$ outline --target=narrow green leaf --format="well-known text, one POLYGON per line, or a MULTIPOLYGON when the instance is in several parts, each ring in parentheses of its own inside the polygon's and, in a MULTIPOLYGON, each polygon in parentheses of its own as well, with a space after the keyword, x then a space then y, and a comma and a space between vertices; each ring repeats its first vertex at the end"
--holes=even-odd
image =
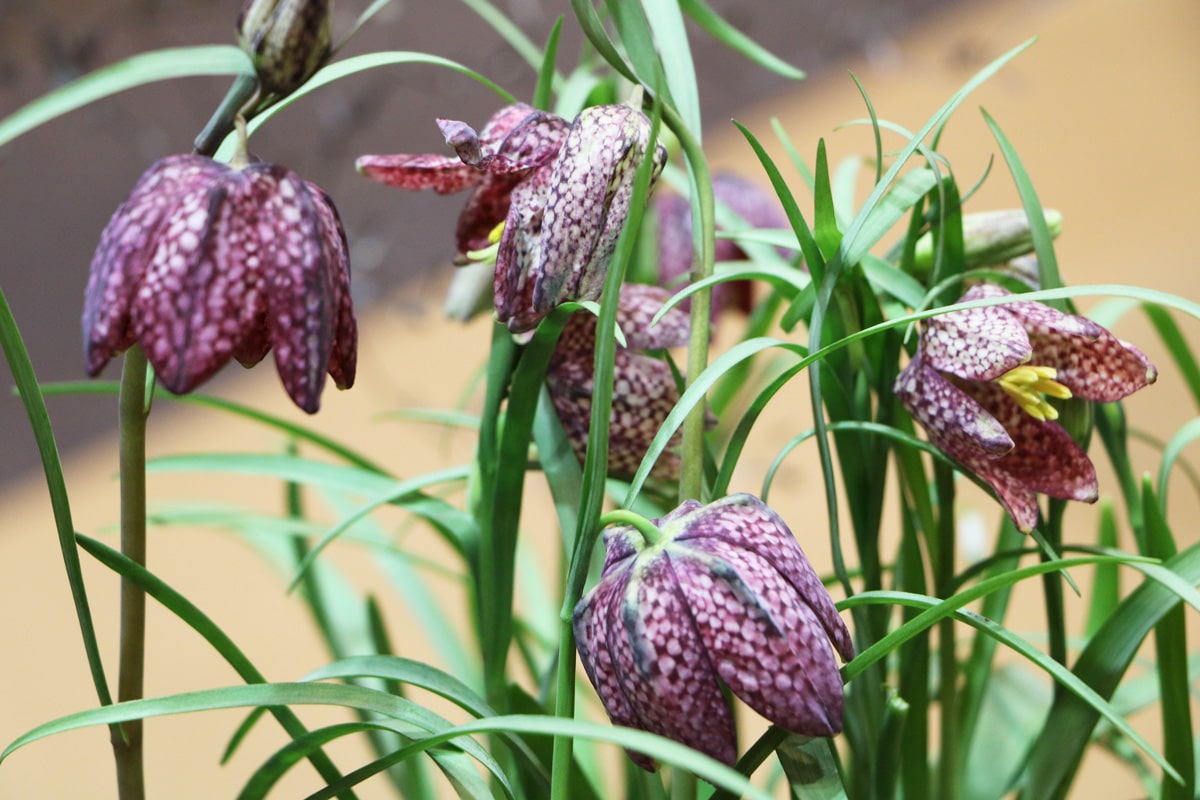
POLYGON ((620 54, 605 30, 604 26, 590 0, 569 0, 581 29, 587 39, 601 57, 618 73, 633 83, 640 82, 633 70, 620 54))
POLYGON ((1196 405, 1200 410, 1200 369, 1191 346, 1187 342, 1181 330, 1167 311, 1154 305, 1143 304, 1142 308, 1154 326, 1160 338, 1175 362, 1181 376, 1182 375, 1196 405))
MULTIPOLYGON (((77 539, 81 547, 105 566, 132 582, 199 634, 248 684, 261 684, 267 682, 265 678, 242 651, 214 621, 187 599, 151 572, 119 552, 98 541, 79 534, 77 539)), ((292 710, 283 705, 268 709, 292 739, 304 736, 308 731, 292 710)), ((308 754, 311 762, 323 779, 329 782, 338 780, 342 775, 323 751, 315 749, 308 754)))
MULTIPOLYGON (((385 476, 387 471, 364 456, 310 428, 236 402, 198 393, 183 395, 173 395, 165 392, 158 395, 171 402, 190 404, 226 412, 280 431, 295 439, 309 443, 334 455, 359 468, 385 476)), ((116 381, 74 381, 70 382, 53 382, 41 384, 41 391, 46 396, 89 394, 118 395, 119 385, 116 381)))
POLYGON ((559 39, 563 23, 563 16, 559 14, 549 35, 538 73, 538 78, 532 101, 532 107, 545 110, 551 110, 551 104, 553 97, 553 87, 556 74, 555 67, 557 56, 559 39))
POLYGON ((1167 444, 1161 458, 1157 482, 1158 488, 1158 503, 1161 512, 1165 513, 1167 506, 1167 494, 1172 469, 1185 448, 1200 437, 1200 418, 1195 418, 1184 425, 1175 433, 1167 444))
POLYGON ((97 641, 94 624, 75 542, 75 532, 69 497, 48 412, 28 353, 4 293, 0 289, 0 344, 23 403, 38 450, 54 517, 60 551, 73 601, 93 684, 101 706, 112 702, 97 641))
POLYGON ((743 33, 730 25, 706 4, 701 0, 680 0, 680 8, 711 36, 754 63, 789 79, 798 80, 805 78, 805 73, 789 64, 768 51, 743 33))
POLYGON ((857 234, 851 246, 846 246, 843 239, 843 258, 846 265, 851 266, 859 263, 863 258, 895 225, 912 207, 936 186, 938 181, 934 172, 928 169, 916 169, 908 172, 894 182, 890 190, 880 198, 864 218, 861 212, 855 219, 857 223, 857 234))
MULTIPOLYGON (((964 595, 976 595, 978 588, 989 584, 993 586, 1016 582, 1016 573, 991 579, 947 600, 899 592, 878 591, 860 593, 839 603, 840 608, 883 603, 890 603, 927 608, 921 614, 869 648, 844 667, 842 671, 847 682, 903 639, 909 639, 935 622, 952 617, 992 637, 1049 674, 1066 690, 1062 695, 1078 698, 1099 716, 1103 717, 1153 759, 1167 772, 1173 771, 1170 765, 1105 699, 1083 680, 1027 641, 993 621, 961 607, 970 600, 962 601, 964 595), (866 663, 858 664, 860 657, 866 663)), ((1017 571, 1022 576, 1017 580, 1042 572, 1065 568, 1068 562, 1089 563, 1094 559, 1080 558, 1039 565, 1017 571)))
POLYGON ((867 109, 872 129, 875 147, 875 184, 879 183, 882 177, 883 161, 882 138, 879 120, 871 100, 864 86, 855 74, 851 71, 850 76, 861 96, 867 109))
POLYGON ((173 48, 143 53, 94 71, 27 104, 0 121, 0 146, 37 127, 71 111, 114 94, 152 82, 185 77, 216 75, 253 75, 254 69, 249 56, 239 48, 231 45, 204 46, 173 48))
POLYGON ((696 80, 695 69, 683 17, 679 4, 657 0, 640 0, 654 38, 672 101, 695 138, 699 143, 702 129, 699 92, 696 80))
POLYGON ((814 237, 826 261, 835 254, 841 239, 841 233, 838 228, 837 217, 831 187, 831 180, 824 139, 818 141, 814 173, 814 237))
MULTIPOLYGON (((1145 582, 1130 594, 1091 639, 1075 662, 1073 673, 1103 699, 1111 697, 1141 643, 1157 623, 1178 603, 1179 594, 1159 583, 1145 582)), ((1025 799, 1036 800, 1060 796, 1071 783, 1100 714, 1094 704, 1069 692, 1058 692, 1038 738, 1031 746, 1029 759, 1021 778, 1025 799)), ((1163 565, 1184 582, 1193 586, 1200 582, 1200 545, 1193 545, 1163 565)))
POLYGON ((794 232, 813 282, 819 285, 823 276, 825 262, 812 231, 799 208, 789 187, 774 162, 759 142, 749 130, 735 120, 733 123, 747 140, 767 174, 777 195, 782 203, 785 213, 794 232))
MULTIPOLYGON (((1194 800, 1196 793, 1195 743, 1192 723, 1188 650, 1187 622, 1183 605, 1179 604, 1166 613, 1154 628, 1156 662, 1155 667, 1159 679, 1164 755, 1182 778, 1177 781, 1164 779, 1160 800, 1194 800)), ((1152 547, 1151 555, 1168 560, 1177 553, 1175 540, 1155 498, 1149 477, 1145 477, 1142 483, 1143 501, 1147 538, 1152 547)))
MULTIPOLYGON (((1046 289, 1054 289, 1063 286, 1053 245, 1053 238, 1046 220, 1046 216, 1029 176, 1010 141, 986 110, 980 109, 999 146, 1011 173, 1026 212, 1039 266, 1039 286, 1046 289)), ((1062 304, 1050 303, 1061 308, 1062 304)))
MULTIPOLYGON (((1120 603, 1120 587, 1119 570, 1115 564, 1102 564, 1097 566, 1093 579, 1087 621, 1085 628, 1085 638, 1090 639, 1113 613, 1120 603)), ((1097 543, 1099 547, 1115 549, 1117 544, 1117 526, 1111 502, 1105 501, 1101 507, 1097 543)))

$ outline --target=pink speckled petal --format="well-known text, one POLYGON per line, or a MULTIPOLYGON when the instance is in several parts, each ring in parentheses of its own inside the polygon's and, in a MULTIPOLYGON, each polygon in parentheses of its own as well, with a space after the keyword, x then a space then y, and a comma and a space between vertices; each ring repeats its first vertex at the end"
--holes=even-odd
POLYGON ((362 155, 356 161, 356 168, 360 174, 382 184, 408 190, 432 189, 439 194, 448 194, 460 192, 478 183, 483 177, 483 173, 463 163, 457 158, 434 154, 398 154, 394 155, 362 155))
MULTIPOLYGON (((588 107, 576 118, 555 160, 542 222, 543 242, 529 268, 534 284, 534 311, 545 313, 567 300, 597 300, 610 258, 628 212, 636 166, 646 154, 650 122, 640 111, 621 105, 588 107)), ((655 178, 665 162, 666 151, 658 143, 654 149, 655 178)))
POLYGON ((609 628, 609 643, 615 660, 627 677, 623 684, 630 704, 645 729, 667 736, 732 766, 736 759, 736 733, 730 708, 716 680, 714 667, 694 620, 694 610, 688 607, 672 562, 662 554, 640 560, 620 610, 613 618, 625 624, 609 628))
MULTIPOLYGON (((1007 306, 989 306, 948 313, 927 319, 921 339, 921 352, 930 366, 968 380, 988 381, 998 377, 1030 359, 1032 350, 1026 331, 1019 319, 1007 310, 1007 306)), ((959 302, 982 299, 993 294, 983 286, 976 286, 966 293, 959 302)))
POLYGON ((1013 450, 993 461, 993 471, 1002 470, 1027 489, 1055 497, 1085 502, 1095 502, 1098 495, 1098 485, 1095 470, 1088 456, 1057 422, 1036 420, 1021 409, 1015 401, 994 383, 968 386, 966 390, 1006 428, 1015 443, 1013 450))
POLYGON ((927 364, 919 352, 898 376, 893 390, 914 418, 924 427, 932 443, 953 457, 964 462, 981 457, 992 457, 1010 451, 1014 446, 1011 438, 1000 423, 973 399, 927 364))
MULTIPOLYGON (((609 574, 586 595, 574 609, 573 624, 580 660, 608 715, 613 724, 646 730, 631 704, 624 687, 626 681, 631 679, 632 665, 628 660, 618 661, 610 644, 612 622, 619 621, 621 602, 627 589, 633 563, 626 563, 618 571, 609 574)), ((627 751, 630 757, 642 768, 651 771, 657 769, 654 761, 642 753, 627 751)))
POLYGON ((510 199, 515 187, 527 177, 522 173, 499 175, 486 175, 476 188, 470 193, 458 220, 455 234, 458 259, 460 263, 466 263, 468 252, 483 250, 490 246, 489 236, 499 223, 505 220, 510 208, 510 199))
POLYGON ((351 296, 349 250, 344 229, 332 199, 316 184, 305 182, 319 220, 320 239, 328 286, 334 304, 334 318, 333 345, 328 366, 328 372, 336 387, 343 390, 352 387, 356 376, 357 350, 357 325, 351 296))
MULTIPOLYGON (((619 348, 614 357, 614 388, 609 436, 608 473, 618 476, 630 476, 635 473, 667 415, 678 400, 679 394, 669 367, 662 361, 619 348)), ((555 360, 547 374, 547 386, 567 437, 580 460, 584 459, 591 417, 593 353, 585 350, 555 360)), ((678 479, 680 464, 679 455, 671 450, 678 445, 678 434, 655 465, 651 475, 666 480, 678 479)))
POLYGON ((268 319, 275 362, 284 387, 297 405, 309 413, 317 411, 333 349, 333 336, 338 308, 335 302, 332 275, 336 265, 327 263, 325 244, 322 235, 322 219, 304 183, 277 167, 269 177, 265 170, 255 175, 254 187, 247 197, 256 196, 259 206, 259 234, 264 243, 264 267, 267 279, 268 319))
POLYGON ((781 574, 761 556, 719 539, 697 537, 668 550, 693 619, 721 680, 740 698, 770 721, 788 730, 812 736, 832 736, 841 731, 843 719, 843 686, 831 646, 820 621, 781 574))
POLYGON ((674 539, 685 543, 700 539, 719 540, 757 555, 778 571, 812 612, 844 661, 854 658, 855 649, 852 638, 831 597, 787 525, 775 512, 757 497, 743 493, 716 500, 689 517, 686 529, 674 539))
POLYGON ((132 190, 129 197, 117 210, 105 228, 91 264, 85 298, 82 326, 85 345, 85 371, 92 376, 96 375, 114 355, 125 350, 138 339, 137 327, 131 318, 133 300, 158 246, 160 231, 181 203, 193 206, 200 202, 207 184, 221 174, 225 168, 208 159, 190 155, 177 155, 159 160, 146 171, 132 190))
POLYGON ((1154 382, 1157 377, 1157 371, 1144 354, 1135 347, 1119 340, 1106 330, 1096 325, 1098 332, 1094 338, 1073 337, 1054 330, 1031 333, 1037 363, 1055 367, 1058 371, 1057 380, 1070 389, 1075 396, 1098 402, 1109 402, 1119 400, 1154 382))
POLYGON ((471 127, 462 122, 441 119, 437 121, 448 145, 454 148, 462 162, 474 168, 498 175, 524 171, 544 165, 557 155, 567 128, 565 121, 554 115, 538 111, 529 114, 515 126, 497 147, 486 146, 471 127))
POLYGON ((516 103, 502 107, 493 114, 485 124, 479 135, 482 145, 489 150, 495 150, 514 128, 537 110, 525 103, 516 103))
POLYGON ((529 267, 540 248, 543 213, 550 172, 546 167, 535 171, 513 188, 506 224, 498 246, 494 283, 494 299, 497 319, 516 333, 532 330, 547 313, 535 311, 533 307, 534 284, 529 275, 529 267))
POLYGON ((247 213, 243 193, 247 180, 243 174, 226 167, 221 180, 184 195, 161 231, 151 261, 132 308, 138 336, 162 386, 175 393, 187 393, 210 377, 234 356, 246 335, 253 333, 263 289, 257 239, 252 229, 254 213, 247 213))
POLYGON ((623 332, 628 348, 636 350, 657 349, 679 347, 686 345, 689 337, 690 325, 688 314, 677 306, 668 311, 659 322, 651 327, 651 321, 670 297, 672 293, 661 287, 639 284, 626 284, 621 290, 616 321, 623 332))

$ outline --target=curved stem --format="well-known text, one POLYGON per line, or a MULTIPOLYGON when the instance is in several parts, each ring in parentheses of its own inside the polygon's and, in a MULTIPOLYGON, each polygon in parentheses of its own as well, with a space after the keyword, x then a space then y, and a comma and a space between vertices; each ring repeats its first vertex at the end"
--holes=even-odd
POLYGON ((633 527, 641 533, 647 545, 652 546, 660 543, 666 538, 660 528, 648 519, 634 512, 623 509, 617 509, 606 513, 601 516, 599 522, 600 529, 613 525, 625 525, 633 527))
MULTIPOLYGON (((121 552, 138 566, 146 566, 145 428, 148 411, 146 400, 147 361, 141 346, 135 343, 124 356, 119 402, 119 454, 121 522, 121 552)), ((123 577, 121 581, 119 664, 117 702, 140 699, 143 695, 145 643, 145 593, 132 581, 123 577)), ((142 721, 126 722, 112 737, 120 800, 141 800, 145 797, 142 737, 142 721)))

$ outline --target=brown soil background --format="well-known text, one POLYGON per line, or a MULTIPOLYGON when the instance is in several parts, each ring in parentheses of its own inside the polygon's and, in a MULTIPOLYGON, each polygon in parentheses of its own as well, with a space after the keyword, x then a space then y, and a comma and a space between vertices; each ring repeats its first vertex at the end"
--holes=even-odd
MULTIPOLYGON (((969 76, 995 56, 1034 34, 1042 39, 964 103, 946 136, 945 151, 963 183, 971 183, 994 155, 998 162, 975 208, 1013 206, 1017 198, 977 108, 984 105, 1013 141, 1045 204, 1062 210, 1067 223, 1057 251, 1065 277, 1074 284, 1135 283, 1196 299, 1194 186, 1200 167, 1193 136, 1200 122, 1200 7, 1190 0, 1018 2, 948 7, 892 38, 890 25, 859 26, 819 57, 820 77, 788 88, 761 78, 724 79, 728 100, 708 103, 707 145, 716 164, 759 175, 747 146, 721 119, 734 114, 766 142, 775 115, 808 158, 824 136, 833 162, 872 150, 868 131, 837 126, 864 113, 846 68, 861 77, 880 115, 914 130, 969 76)), ((380 416, 395 409, 453 407, 486 353, 487 323, 461 327, 438 318, 445 273, 426 270, 443 259, 458 200, 434 202, 362 185, 347 165, 355 153, 436 149, 433 115, 481 118, 494 102, 444 75, 391 73, 348 85, 344 96, 318 96, 259 150, 326 185, 359 233, 355 279, 372 308, 363 314, 359 385, 350 393, 329 393, 316 425, 408 477, 469 458, 470 438, 380 416)), ((0 151, 3 226, 0 230, 0 278, 45 379, 79 378, 76 322, 85 266, 100 228, 147 162, 187 142, 224 83, 189 81, 135 92, 62 119, 0 151)), ((2 402, 4 460, 24 464, 0 490, 0 740, 6 743, 40 722, 95 705, 46 502, 22 419, 2 402)), ((272 681, 293 679, 328 661, 301 606, 283 593, 283 581, 245 542, 211 530, 175 527, 153 531, 151 568, 212 616, 272 681)), ((0 7, 6 110, 44 90, 44 71, 28 64, 103 64, 141 47, 228 40, 224 24, 210 31, 212 13, 197 3, 130 3, 135 12, 180 14, 185 24, 155 28, 159 36, 121 27, 114 6, 83 6, 22 38, 17 25, 48 18, 39 5, 9 2, 0 7), (93 27, 105 33, 94 46, 84 34, 93 27)), ((215 765, 239 712, 151 720, 147 727, 148 779, 151 797, 202 798, 233 796, 260 758, 282 743, 270 722, 260 726, 231 765, 215 765)), ((37 742, 0 765, 0 797, 113 798, 107 731, 92 729, 37 742)), ((116 414, 110 398, 53 403, 54 422, 74 440, 100 437, 69 456, 66 468, 78 530, 111 538, 117 512, 114 439, 102 429, 116 414)), ((412 3, 355 48, 420 48, 470 63, 519 91, 520 66, 498 46, 484 51, 457 34, 478 21, 451 4, 432 28, 406 24, 422 6, 412 3), (435 35, 454 44, 438 50, 435 35)), ((151 606, 147 692, 156 695, 233 684, 238 679, 191 631, 151 606)), ((159 401, 150 430, 153 454, 280 450, 280 437, 228 418, 159 401)), ((1130 314, 1115 330, 1146 348, 1161 369, 1160 383, 1128 404, 1135 426, 1166 439, 1196 412, 1143 318, 1130 314)), ((828 559, 819 471, 814 460, 797 453, 781 473, 772 500, 820 568, 828 559)), ((236 505, 277 512, 279 489, 267 480, 163 473, 151 477, 155 503, 236 505)), ((759 424, 733 488, 754 491, 777 446, 809 423, 807 393, 798 387, 759 424)), ((791 31, 836 30, 839 10, 763 4, 737 18, 744 29, 762 33, 793 63, 812 68, 805 52, 777 46, 791 31)), ((347 545, 331 555, 363 590, 377 592, 404 655, 437 660, 408 627, 398 598, 361 550, 347 545)), ((229 369, 212 391, 297 420, 268 365, 250 373, 229 369)), ((1088 760, 1076 797, 1133 798, 1144 793, 1099 755, 1088 760)), ((108 663, 115 664, 116 581, 84 562, 108 663)), ((531 486, 528 528, 535 564, 553 564, 553 521, 540 488, 531 486)), ((1195 542, 1196 503, 1187 485, 1177 482, 1169 516, 1181 545, 1195 542)), ((1020 599, 1029 616, 1013 625, 1032 638, 1040 628, 1036 590, 1020 599)), ((407 532, 406 545, 435 560, 447 557, 425 532, 407 532)), ((304 766, 277 793, 284 798, 310 791, 314 777, 304 766)), ((462 603, 452 581, 435 582, 450 614, 462 603)), ((1090 511, 1073 516, 1077 540, 1092 531, 1090 511)), ((710 76, 724 73, 714 52, 696 57, 710 76)), ((1137 727, 1157 742, 1155 717, 1138 715, 1137 727)), ((996 512, 985 498, 963 499, 991 520, 996 512)), ((346 768, 361 761, 363 750, 341 750, 346 768)), ((1138 448, 1139 464, 1156 469, 1153 450, 1138 448)), ((381 513, 379 524, 398 531, 404 520, 381 513)), ((339 717, 314 709, 308 724, 339 717)), ((1070 597, 1072 614, 1081 615, 1085 603, 1070 597)))

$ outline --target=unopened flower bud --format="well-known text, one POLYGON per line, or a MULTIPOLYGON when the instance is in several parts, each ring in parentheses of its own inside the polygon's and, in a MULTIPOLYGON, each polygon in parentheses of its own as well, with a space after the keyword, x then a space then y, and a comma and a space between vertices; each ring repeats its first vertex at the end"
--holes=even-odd
POLYGON ((237 44, 253 58, 256 71, 264 93, 286 95, 299 87, 319 69, 330 53, 332 9, 330 0, 247 0, 237 21, 237 44))
MULTIPOLYGON (((968 214, 963 216, 964 251, 966 269, 996 265, 1032 252, 1034 247, 1028 219, 1023 209, 1009 209, 968 214)), ((925 273, 931 269, 934 259, 934 241, 931 233, 926 233, 917 242, 914 254, 914 270, 919 273, 925 273)), ((1062 214, 1054 209, 1044 209, 1044 218, 1052 238, 1056 238, 1062 231, 1062 214)))

